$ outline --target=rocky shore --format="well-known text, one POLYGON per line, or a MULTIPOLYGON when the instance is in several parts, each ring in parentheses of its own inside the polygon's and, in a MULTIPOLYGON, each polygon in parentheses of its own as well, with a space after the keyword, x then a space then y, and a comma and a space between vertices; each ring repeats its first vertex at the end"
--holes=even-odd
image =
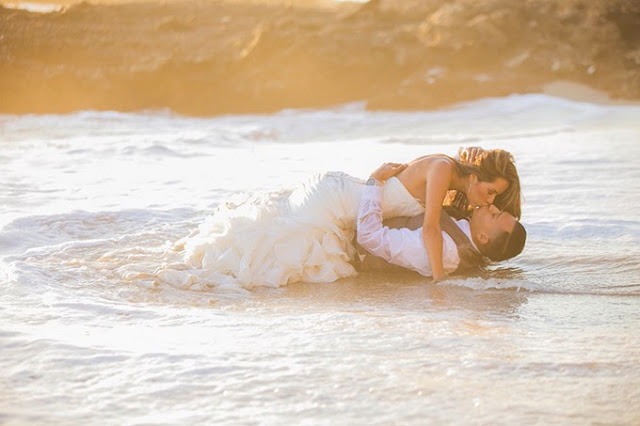
POLYGON ((640 100, 640 2, 635 0, 386 0, 373 0, 366 4, 344 3, 248 2, 225 0, 188 0, 184 1, 107 4, 80 3, 52 13, 32 13, 0 6, 0 113, 59 113, 85 109, 126 111, 169 108, 181 114, 196 115, 267 112, 284 108, 319 107, 364 100, 370 109, 426 109, 480 97, 542 91, 545 86, 557 80, 574 81, 604 92, 614 99, 640 100))

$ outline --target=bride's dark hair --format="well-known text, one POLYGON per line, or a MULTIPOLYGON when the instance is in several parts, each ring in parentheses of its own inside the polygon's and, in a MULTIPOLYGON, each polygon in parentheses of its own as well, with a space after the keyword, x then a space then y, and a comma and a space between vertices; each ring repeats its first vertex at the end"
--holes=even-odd
MULTIPOLYGON (((494 203, 497 207, 509 213, 518 219, 521 217, 521 190, 519 178, 515 164, 515 161, 511 153, 500 149, 493 149, 484 151, 474 159, 473 163, 468 163, 453 159, 458 174, 463 176, 474 174, 477 176, 479 181, 488 182, 492 182, 499 178, 505 179, 509 184, 507 190, 503 193, 496 196, 494 203)), ((464 201, 468 204, 468 200, 464 201)))

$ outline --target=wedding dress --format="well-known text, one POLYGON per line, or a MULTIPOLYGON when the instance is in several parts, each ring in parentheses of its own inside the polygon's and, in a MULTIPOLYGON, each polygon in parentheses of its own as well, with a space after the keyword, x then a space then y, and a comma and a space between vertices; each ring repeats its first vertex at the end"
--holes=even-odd
MULTIPOLYGON (((358 209, 364 181, 341 172, 330 172, 316 175, 298 186, 284 190, 253 196, 239 203, 224 203, 201 224, 196 232, 177 243, 184 255, 184 269, 164 268, 155 275, 179 287, 190 287, 195 284, 211 286, 238 285, 246 289, 256 286, 280 286, 295 282, 330 282, 356 274, 350 262, 356 253, 353 244, 358 209)), ((383 213, 384 217, 413 216, 422 213, 424 208, 407 190, 396 177, 386 180, 383 194, 383 213)))

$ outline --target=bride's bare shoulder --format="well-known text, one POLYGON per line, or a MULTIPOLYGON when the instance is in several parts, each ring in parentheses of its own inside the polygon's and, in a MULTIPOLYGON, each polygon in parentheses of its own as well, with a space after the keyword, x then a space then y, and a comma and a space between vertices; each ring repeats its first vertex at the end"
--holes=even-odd
POLYGON ((418 196, 423 192, 427 177, 433 173, 442 174, 447 174, 452 173, 454 166, 451 158, 443 154, 432 154, 416 158, 408 163, 408 167, 397 175, 398 178, 411 193, 418 196))
POLYGON ((416 158, 407 165, 409 166, 396 176, 400 181, 414 197, 418 199, 424 204, 425 200, 425 188, 428 177, 434 173, 440 176, 448 176, 453 173, 454 167, 453 160, 449 157, 443 154, 432 154, 416 158))
POLYGON ((449 156, 442 154, 431 154, 429 155, 421 156, 409 162, 408 168, 424 170, 425 171, 438 164, 438 167, 442 167, 446 164, 453 166, 453 160, 449 156))

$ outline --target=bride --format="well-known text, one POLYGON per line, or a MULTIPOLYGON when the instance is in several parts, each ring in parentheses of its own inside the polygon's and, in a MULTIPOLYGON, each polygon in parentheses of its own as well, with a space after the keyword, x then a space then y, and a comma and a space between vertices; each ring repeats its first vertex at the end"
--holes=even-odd
MULTIPOLYGON (((177 242, 174 247, 183 257, 183 265, 162 268, 155 274, 158 278, 175 286, 189 287, 194 284, 218 287, 228 285, 249 288, 256 286, 280 286, 295 282, 329 282, 357 274, 351 262, 355 254, 353 243, 360 197, 365 181, 341 172, 329 172, 313 176, 307 181, 292 188, 254 196, 238 204, 224 203, 190 235, 177 242)), ((512 154, 502 150, 460 150, 461 161, 442 154, 422 156, 398 168, 402 170, 384 183, 383 204, 385 218, 400 216, 413 216, 424 213, 423 238, 432 266, 434 281, 446 277, 442 265, 442 237, 439 225, 440 207, 449 191, 458 191, 468 208, 493 204, 520 219, 520 185, 512 154)))

